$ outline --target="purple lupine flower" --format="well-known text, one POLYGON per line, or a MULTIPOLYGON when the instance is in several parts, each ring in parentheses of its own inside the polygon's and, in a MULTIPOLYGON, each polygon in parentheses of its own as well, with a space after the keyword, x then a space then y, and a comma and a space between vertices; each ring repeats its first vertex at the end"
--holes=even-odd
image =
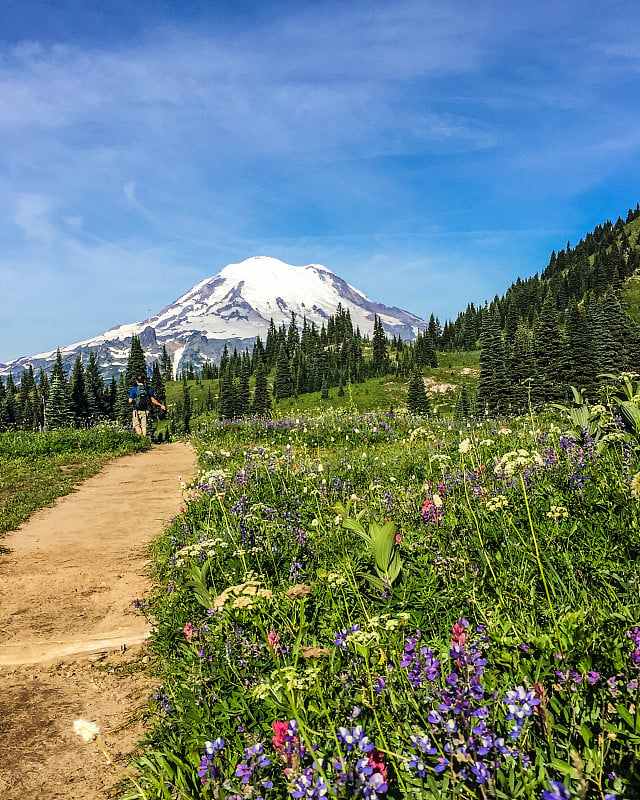
POLYGON ((236 776, 240 779, 242 784, 248 783, 256 771, 261 767, 265 767, 271 765, 271 759, 264 754, 264 749, 262 743, 257 743, 251 747, 245 749, 245 760, 238 764, 235 771, 236 776))
POLYGON ((320 799, 328 796, 329 788, 325 780, 321 775, 317 775, 312 767, 306 767, 296 779, 290 795, 294 798, 299 798, 320 799))
POLYGON ((512 728, 509 734, 511 738, 518 738, 522 730, 525 720, 533 714, 534 707, 539 705, 540 701, 533 689, 527 691, 524 687, 520 686, 514 690, 508 691, 502 701, 507 704, 508 712, 506 716, 507 721, 513 720, 515 724, 512 728))
POLYGON ((480 784, 484 784, 490 779, 491 775, 489 770, 485 764, 480 761, 476 761, 471 767, 471 771, 474 776, 476 783, 480 784))
POLYGON ((205 741, 205 753, 201 756, 201 760, 198 769, 198 774, 203 785, 219 777, 221 773, 220 765, 216 763, 216 758, 224 749, 226 744, 224 739, 218 737, 213 742, 209 741, 205 741))
POLYGON ((348 635, 347 630, 343 628, 341 631, 333 634, 334 638, 334 646, 343 650, 347 650, 347 637, 348 635))
POLYGON ((549 781, 549 789, 543 791, 541 796, 542 800, 570 800, 572 792, 566 788, 562 782, 558 781, 549 781))

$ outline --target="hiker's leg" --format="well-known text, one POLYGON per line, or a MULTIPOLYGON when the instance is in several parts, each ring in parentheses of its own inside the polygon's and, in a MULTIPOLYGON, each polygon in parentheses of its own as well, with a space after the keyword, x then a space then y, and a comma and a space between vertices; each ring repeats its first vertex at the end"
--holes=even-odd
POLYGON ((136 410, 133 410, 132 420, 134 431, 139 435, 143 435, 140 417, 140 413, 136 410))
POLYGON ((148 412, 144 411, 139 412, 140 418, 141 435, 146 436, 147 434, 147 413, 148 412))

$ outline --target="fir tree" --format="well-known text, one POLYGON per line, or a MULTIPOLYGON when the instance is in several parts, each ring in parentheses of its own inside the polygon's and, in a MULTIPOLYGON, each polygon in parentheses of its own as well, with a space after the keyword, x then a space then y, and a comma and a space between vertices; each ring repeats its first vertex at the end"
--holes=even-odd
POLYGON ((373 347, 372 362, 373 371, 377 375, 382 375, 386 373, 388 366, 388 358, 386 338, 382 324, 378 316, 374 315, 373 337, 372 342, 373 347))
POLYGON ((89 414, 89 410, 86 391, 85 371, 79 354, 74 363, 70 384, 70 388, 72 407, 74 422, 76 427, 85 427, 89 414))
POLYGON ((181 409, 182 413, 181 418, 181 431, 186 434, 190 433, 190 426, 192 410, 192 404, 190 392, 190 387, 188 384, 186 379, 183 379, 182 384, 182 398, 181 409))
POLYGON ((132 415, 131 406, 128 401, 130 393, 130 388, 126 381, 124 372, 122 373, 119 380, 115 405, 115 416, 117 421, 121 426, 125 427, 132 424, 132 415))
POLYGON ((57 348, 56 360, 51 373, 51 383, 56 379, 60 380, 66 383, 67 379, 67 374, 64 368, 60 349, 57 348))
POLYGON ((463 381, 457 397, 454 412, 454 419, 459 422, 468 419, 471 415, 472 409, 471 398, 470 398, 467 386, 466 381, 463 381))
POLYGON ((57 377, 52 380, 49 394, 49 398, 45 411, 45 420, 46 428, 50 430, 62 428, 69 428, 73 426, 74 418, 71 396, 67 382, 57 377))
POLYGON ((407 405, 407 411, 411 414, 426 416, 430 413, 430 402, 425 387, 422 374, 417 367, 413 372, 409 382, 406 401, 407 405))
MULTIPOLYGON (((153 364, 151 382, 151 390, 154 398, 164 405, 166 404, 166 390, 163 375, 157 359, 153 364)), ((166 413, 152 404, 150 405, 151 419, 163 419, 166 413)))
POLYGON ((165 384, 173 380, 173 367, 171 359, 167 352, 165 343, 163 346, 160 362, 160 370, 162 374, 162 378, 165 384))
POLYGON ((131 346, 125 373, 125 382, 128 388, 132 388, 136 383, 137 376, 141 375, 146 382, 147 374, 147 368, 145 355, 138 335, 133 334, 131 338, 131 346))
POLYGON ((252 406, 253 414, 258 417, 268 417, 270 409, 270 401, 266 374, 264 366, 260 360, 257 365, 255 373, 255 388, 252 406))
POLYGON ((243 417, 249 414, 251 403, 249 381, 249 365, 244 363, 242 364, 240 371, 240 375, 238 379, 237 392, 237 407, 236 412, 238 417, 243 417))
POLYGON ((104 383, 99 371, 95 355, 92 350, 89 357, 89 361, 85 375, 85 381, 86 397, 89 416, 94 420, 96 420, 105 413, 104 383))
POLYGON ((292 396, 294 390, 290 366, 284 344, 281 344, 276 363, 276 368, 274 384, 274 397, 278 400, 284 399, 292 396))
POLYGON ((507 381, 504 346, 497 318, 492 312, 487 311, 484 316, 481 334, 480 373, 478 385, 477 404, 478 413, 486 411, 492 415, 506 411, 509 399, 509 389, 507 381))
POLYGON ((548 292, 543 303, 539 316, 535 323, 533 333, 533 350, 536 374, 532 390, 533 396, 538 400, 553 401, 562 399, 567 392, 566 377, 567 368, 565 343, 560 331, 555 299, 550 291, 548 292))
POLYGON ((233 381, 231 376, 229 364, 227 364, 220 374, 219 384, 218 413, 220 419, 231 419, 235 417, 235 407, 234 400, 233 381))

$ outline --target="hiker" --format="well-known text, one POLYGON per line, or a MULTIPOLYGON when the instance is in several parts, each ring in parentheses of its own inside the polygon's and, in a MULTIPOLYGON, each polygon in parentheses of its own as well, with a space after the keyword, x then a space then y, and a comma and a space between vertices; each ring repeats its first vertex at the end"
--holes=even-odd
POLYGON ((151 389, 145 386, 144 378, 141 374, 136 377, 136 386, 132 388, 129 397, 128 402, 133 405, 133 426, 136 433, 143 436, 147 436, 147 416, 151 403, 166 412, 166 406, 161 403, 154 398, 151 389))

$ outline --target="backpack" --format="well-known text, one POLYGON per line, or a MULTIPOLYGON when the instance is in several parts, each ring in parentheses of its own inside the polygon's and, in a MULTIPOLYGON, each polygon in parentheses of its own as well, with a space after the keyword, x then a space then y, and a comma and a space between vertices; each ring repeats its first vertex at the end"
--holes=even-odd
POLYGON ((142 386, 137 386, 133 401, 134 408, 139 411, 147 411, 149 404, 149 396, 148 392, 146 388, 142 386))

